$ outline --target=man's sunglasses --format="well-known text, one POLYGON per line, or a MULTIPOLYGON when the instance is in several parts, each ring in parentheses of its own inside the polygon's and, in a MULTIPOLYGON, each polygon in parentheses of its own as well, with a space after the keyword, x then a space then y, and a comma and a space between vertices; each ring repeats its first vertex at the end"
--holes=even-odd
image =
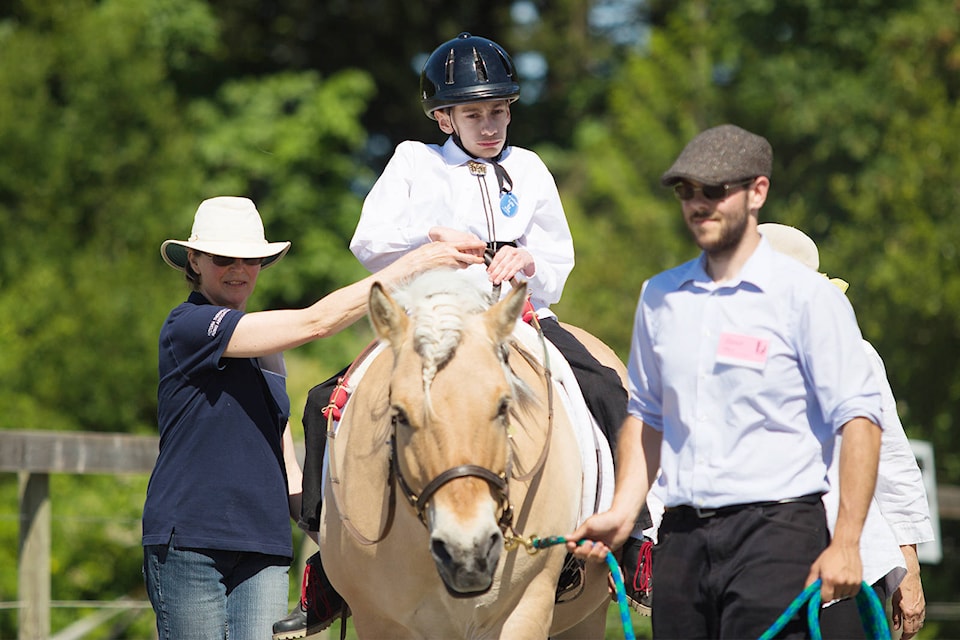
POLYGON ((239 260, 248 266, 262 265, 263 258, 236 258, 206 253, 206 255, 210 258, 212 263, 218 267, 227 267, 232 265, 235 261, 239 260))
POLYGON ((753 182, 756 178, 752 178, 733 183, 717 185, 705 185, 696 187, 686 182, 680 182, 674 185, 674 193, 679 200, 684 201, 693 199, 698 191, 702 194, 705 199, 714 201, 718 201, 727 197, 731 190, 747 185, 753 182))

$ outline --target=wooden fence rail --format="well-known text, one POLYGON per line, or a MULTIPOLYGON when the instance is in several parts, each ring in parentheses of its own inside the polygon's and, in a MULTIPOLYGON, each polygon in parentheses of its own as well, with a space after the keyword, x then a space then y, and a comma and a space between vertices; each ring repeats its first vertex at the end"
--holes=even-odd
MULTIPOLYGON (((53 473, 76 474, 149 474, 152 470, 158 453, 158 438, 154 436, 140 436, 111 433, 0 430, 0 472, 16 472, 19 477, 19 535, 18 562, 19 640, 50 638, 50 583, 51 507, 49 493, 49 475, 53 473)), ((938 485, 937 492, 940 519, 960 520, 960 486, 938 485)))
POLYGON ((21 604, 18 613, 18 640, 31 640, 50 637, 50 583, 51 509, 49 491, 49 474, 54 473, 81 474, 144 474, 152 471, 158 453, 158 437, 79 432, 28 431, 0 431, 0 472, 17 472, 19 477, 18 600, 21 604))

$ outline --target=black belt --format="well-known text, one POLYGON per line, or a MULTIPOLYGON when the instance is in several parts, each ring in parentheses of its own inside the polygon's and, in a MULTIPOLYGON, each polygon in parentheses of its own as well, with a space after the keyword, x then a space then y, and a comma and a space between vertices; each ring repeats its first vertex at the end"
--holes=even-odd
POLYGON ((768 501, 738 504, 712 508, 697 507, 689 505, 683 505, 671 507, 665 507, 664 512, 669 513, 676 513, 680 515, 694 515, 700 519, 729 515, 750 508, 762 508, 795 503, 816 504, 821 502, 822 493, 813 493, 802 496, 774 501, 768 501))

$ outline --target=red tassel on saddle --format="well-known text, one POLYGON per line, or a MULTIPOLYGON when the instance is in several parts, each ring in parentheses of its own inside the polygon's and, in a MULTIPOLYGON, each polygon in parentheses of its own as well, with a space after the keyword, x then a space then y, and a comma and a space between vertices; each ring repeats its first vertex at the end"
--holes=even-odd
POLYGON ((535 317, 536 317, 535 310, 531 302, 529 296, 525 302, 522 314, 522 319, 525 323, 532 324, 535 317))
POLYGON ((325 418, 330 419, 332 413, 333 420, 340 421, 342 414, 342 410, 345 405, 348 398, 348 393, 345 383, 345 378, 341 377, 338 381, 337 385, 331 393, 329 403, 321 410, 325 418))

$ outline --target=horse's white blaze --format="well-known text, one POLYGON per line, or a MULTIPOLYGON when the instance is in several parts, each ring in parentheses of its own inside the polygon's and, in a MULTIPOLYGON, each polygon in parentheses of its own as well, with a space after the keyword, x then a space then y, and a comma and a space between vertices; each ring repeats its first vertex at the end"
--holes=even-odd
POLYGON ((430 526, 430 547, 439 573, 449 587, 461 593, 485 591, 491 586, 503 546, 503 536, 497 525, 496 504, 492 500, 473 503, 473 517, 465 517, 463 513, 455 513, 451 510, 437 507, 431 509, 430 526))

